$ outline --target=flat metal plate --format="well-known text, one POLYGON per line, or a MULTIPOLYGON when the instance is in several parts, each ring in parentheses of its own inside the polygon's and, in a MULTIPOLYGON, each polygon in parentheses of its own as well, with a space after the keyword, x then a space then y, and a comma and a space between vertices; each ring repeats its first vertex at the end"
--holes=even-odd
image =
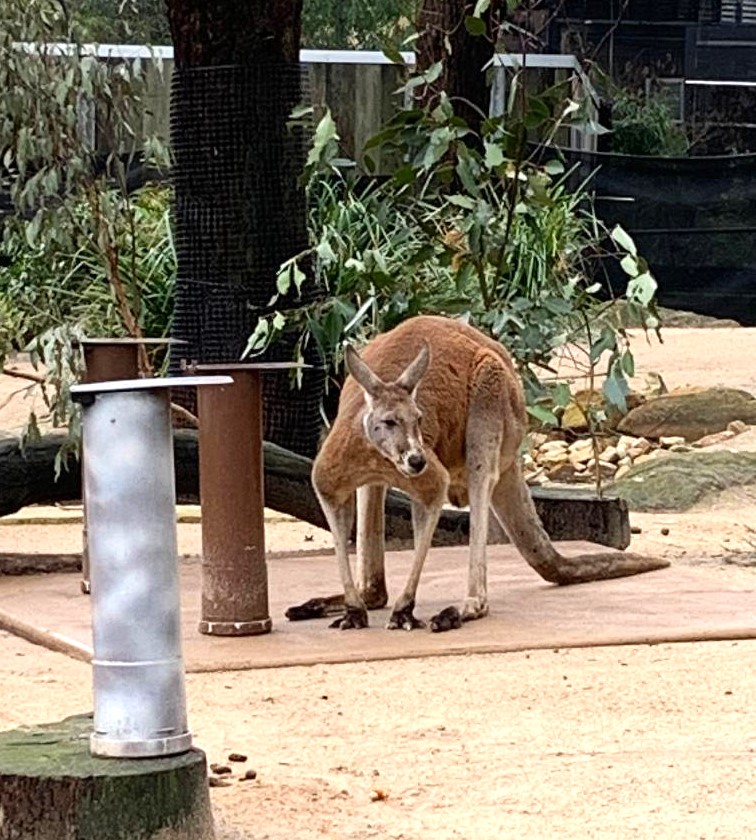
POLYGON ((195 364, 187 364, 186 369, 189 373, 200 372, 208 373, 212 371, 241 371, 248 370, 261 372, 300 369, 309 369, 313 367, 312 365, 293 362, 281 362, 251 363, 247 364, 240 362, 236 363, 223 363, 215 364, 209 363, 195 364))
POLYGON ((201 387, 233 384, 233 379, 228 376, 186 376, 179 377, 145 378, 81 384, 73 385, 70 390, 72 395, 85 394, 94 394, 132 391, 168 389, 172 387, 201 387))
POLYGON ((77 339, 74 343, 75 346, 121 345, 131 345, 135 346, 146 345, 174 345, 187 344, 187 341, 171 338, 149 338, 115 337, 111 338, 103 337, 97 337, 95 338, 87 338, 77 339))

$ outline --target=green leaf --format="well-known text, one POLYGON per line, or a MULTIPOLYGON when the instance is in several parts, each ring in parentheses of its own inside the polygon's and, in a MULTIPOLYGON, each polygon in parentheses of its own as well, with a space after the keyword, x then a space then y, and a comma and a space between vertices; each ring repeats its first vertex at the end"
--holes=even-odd
POLYGON ((613 329, 607 326, 603 328, 599 338, 590 346, 590 359, 592 363, 596 362, 606 350, 613 350, 616 346, 616 335, 613 329))
POLYGON ((543 100, 537 97, 531 96, 528 101, 527 109, 524 115, 524 122, 526 127, 531 128, 536 128, 544 124, 552 116, 549 108, 543 100))
POLYGON ((537 404, 527 406, 527 410, 530 415, 541 423, 548 426, 558 426, 558 420, 554 413, 544 406, 537 404))
POLYGON ((620 225, 616 225, 611 232, 611 238, 617 245, 628 253, 637 258, 637 251, 636 246, 632 238, 620 225))
POLYGON ((467 210, 473 210, 476 206, 476 201, 472 198, 465 195, 456 194, 447 196, 446 201, 449 204, 460 207, 467 210))
POLYGON ((484 162, 485 166, 489 169, 494 169, 502 165, 505 161, 504 153, 501 147, 496 143, 485 141, 484 144, 485 153, 484 162))
POLYGON ((490 6, 491 0, 477 0, 476 4, 473 11, 473 17, 480 17, 488 10, 490 6))
POLYGON ((399 50, 394 46, 389 44, 384 46, 382 50, 384 56, 393 64, 405 66, 405 61, 399 50))
POLYGON ((635 367, 634 358, 631 352, 627 349, 621 356, 620 362, 622 370, 626 376, 631 377, 635 376, 635 367))
POLYGON ((325 155, 325 153, 331 144, 339 140, 336 124, 329 109, 326 112, 319 122, 314 134, 312 145, 307 157, 306 165, 310 166, 318 164, 325 155))
POLYGON ((315 249, 318 259, 324 266, 328 266, 335 262, 337 258, 335 253, 329 242, 326 240, 322 240, 318 244, 315 249))
POLYGON ((646 272, 629 281, 627 289, 627 297, 631 300, 639 303, 645 306, 649 304, 653 298, 656 292, 658 284, 650 273, 646 272))
POLYGON ((624 413, 627 409, 626 396, 628 389, 627 383, 623 380, 613 375, 609 375, 603 383, 602 390, 604 395, 608 402, 624 413))
POLYGON ((564 165, 561 160, 556 159, 548 161, 544 164, 543 168, 546 173, 553 176, 556 176, 564 173, 564 165))
POLYGON ((571 390, 569 384, 565 383, 558 383, 555 387, 553 397, 555 405, 559 407, 566 407, 572 400, 571 390))
POLYGON ((630 254, 626 254, 620 262, 620 266, 625 273, 631 277, 635 277, 638 273, 639 266, 637 258, 630 254))
POLYGON ((465 27, 470 35, 476 37, 486 35, 486 23, 479 17, 471 16, 467 16, 464 21, 465 27))
POLYGON ((279 295, 286 295, 291 287, 292 279, 293 265, 289 263, 278 272, 276 283, 276 287, 279 295))
POLYGON ((299 294, 301 292, 301 288, 303 283, 306 279, 306 274, 301 270, 297 264, 293 264, 293 281, 297 291, 299 294))
POLYGON ((286 324, 286 317, 280 312, 276 312, 273 318, 272 323, 272 327, 274 331, 279 332, 285 328, 286 324))

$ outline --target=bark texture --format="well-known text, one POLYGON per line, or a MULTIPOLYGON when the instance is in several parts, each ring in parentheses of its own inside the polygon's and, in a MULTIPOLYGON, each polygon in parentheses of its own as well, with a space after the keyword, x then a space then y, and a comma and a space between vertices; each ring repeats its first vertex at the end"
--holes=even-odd
MULTIPOLYGON (((21 451, 18 441, 0 441, 0 516, 12 513, 27 505, 72 501, 80 498, 80 478, 78 464, 74 461, 56 482, 54 461, 62 442, 61 436, 48 436, 21 451)), ((588 491, 551 491, 534 487, 532 491, 538 512, 550 537, 555 540, 585 540, 621 549, 626 548, 630 540, 628 509, 624 501, 612 498, 598 499, 588 491)), ((264 448, 265 486, 265 506, 323 528, 327 526, 310 481, 311 463, 309 459, 266 442, 264 448)), ((190 430, 177 430, 174 435, 174 449, 177 497, 180 502, 192 503, 199 500, 197 433, 190 430)), ((388 539, 412 541, 410 505, 406 497, 390 491, 386 505, 386 530, 388 539)), ((467 544, 469 533, 469 517, 465 510, 444 510, 434 537, 434 546, 467 544)), ((490 535, 491 541, 506 542, 498 527, 490 535)), ((17 565, 10 564, 8 570, 19 569, 17 565)))
POLYGON ((209 798, 205 755, 196 749, 174 757, 143 760, 95 759, 89 753, 88 735, 92 728, 91 716, 81 715, 57 723, 0 733, 0 840, 173 840, 213 840, 214 834, 209 798))
POLYGON ((472 0, 423 0, 418 16, 417 67, 422 73, 439 60, 443 62, 443 70, 438 80, 431 85, 424 95, 424 101, 429 102, 444 90, 454 103, 455 111, 477 132, 482 120, 488 115, 490 89, 483 69, 493 56, 500 11, 501 0, 492 0, 491 7, 484 17, 486 35, 472 36, 465 25, 465 18, 472 16, 476 3, 472 0))

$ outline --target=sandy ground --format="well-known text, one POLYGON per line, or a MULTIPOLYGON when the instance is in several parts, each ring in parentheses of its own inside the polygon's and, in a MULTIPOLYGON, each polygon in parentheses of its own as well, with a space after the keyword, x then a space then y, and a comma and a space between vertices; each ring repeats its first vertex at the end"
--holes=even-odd
MULTIPOLYGON (((249 755, 228 786, 210 792, 219 824, 218 840, 278 838, 398 838, 405 840, 528 838, 694 838, 738 840, 756 835, 756 642, 706 643, 538 652, 197 675, 187 677, 190 725, 210 762, 224 762, 231 750, 249 755), (238 780, 249 766, 258 772, 256 781, 238 780)), ((633 550, 661 553, 678 561, 756 577, 756 494, 747 488, 708 500, 686 514, 633 514, 633 550)), ((0 728, 51 720, 92 708, 89 666, 0 633, 0 728)), ((756 330, 668 330, 664 347, 636 342, 638 371, 662 373, 667 386, 724 384, 756 392, 756 330)), ((0 551, 79 551, 81 537, 78 525, 0 527, 0 551)), ((327 534, 279 516, 268 520, 268 548, 275 550, 315 549, 328 544, 327 534)), ((199 550, 199 525, 179 525, 180 551, 191 555, 199 550)), ((13 430, 20 422, 16 399, 0 410, 0 429, 13 430)), ((18 384, 0 376, 0 404, 18 384)))

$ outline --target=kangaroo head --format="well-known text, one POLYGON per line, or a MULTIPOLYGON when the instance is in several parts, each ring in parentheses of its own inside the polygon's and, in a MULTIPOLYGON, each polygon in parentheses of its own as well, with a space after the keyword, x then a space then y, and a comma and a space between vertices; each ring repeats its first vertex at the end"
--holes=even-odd
POLYGON ((415 399, 416 389, 428 366, 430 353, 426 342, 415 358, 394 382, 385 382, 377 376, 350 345, 346 350, 346 363, 348 371, 364 391, 366 406, 362 419, 364 432, 370 443, 403 474, 410 477, 420 475, 427 465, 420 428, 421 414, 415 399))

